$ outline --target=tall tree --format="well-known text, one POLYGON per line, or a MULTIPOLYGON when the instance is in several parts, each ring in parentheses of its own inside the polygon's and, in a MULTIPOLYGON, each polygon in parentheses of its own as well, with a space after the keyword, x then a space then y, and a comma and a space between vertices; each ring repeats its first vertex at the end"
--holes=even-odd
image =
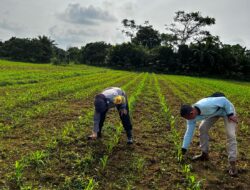
POLYGON ((172 47, 176 46, 177 44, 177 37, 173 34, 162 33, 161 36, 161 42, 163 46, 172 47))
POLYGON ((80 57, 81 55, 81 63, 84 63, 96 65, 104 65, 105 63, 105 59, 107 55, 108 51, 111 46, 110 44, 106 44, 105 42, 102 41, 100 42, 89 43, 85 45, 87 46, 81 48, 80 57))
POLYGON ((132 38, 132 42, 136 44, 137 45, 141 45, 150 49, 154 48, 155 47, 160 46, 161 42, 161 37, 158 31, 154 29, 152 25, 149 25, 148 21, 146 21, 144 25, 140 25, 138 26, 138 30, 134 38, 132 38))
POLYGON ((54 45, 54 40, 52 40, 48 37, 43 35, 44 36, 38 36, 38 41, 40 46, 41 56, 39 61, 43 62, 44 63, 50 62, 51 57, 52 59, 53 51, 53 47, 55 44, 54 45))
POLYGON ((125 29, 122 30, 122 34, 123 33, 127 36, 132 40, 132 39, 135 35, 135 34, 138 30, 138 26, 136 25, 134 20, 123 19, 122 22, 123 25, 125 29))
POLYGON ((161 43, 161 36, 159 32, 157 30, 153 29, 153 26, 148 23, 150 22, 146 21, 145 21, 144 25, 136 25, 135 21, 133 20, 123 19, 122 23, 124 27, 127 30, 122 30, 122 31, 126 36, 130 37, 132 43, 136 44, 137 45, 141 45, 150 49, 159 46, 161 43))
POLYGON ((69 62, 73 62, 77 63, 79 60, 80 53, 80 49, 76 47, 70 47, 69 49, 68 47, 67 53, 69 61, 69 62))
POLYGON ((183 11, 178 11, 177 13, 176 11, 176 15, 174 18, 174 23, 170 24, 166 29, 171 32, 175 35, 179 44, 184 44, 193 39, 198 39, 202 36, 210 35, 209 34, 209 32, 205 30, 202 30, 202 27, 208 26, 214 24, 215 24, 215 19, 210 17, 205 17, 201 16, 200 12, 196 12, 186 13, 183 11))
POLYGON ((67 55, 67 52, 64 50, 55 46, 53 46, 53 57, 51 61, 53 65, 54 64, 57 65, 68 64, 69 62, 67 55))
POLYGON ((196 43, 191 43, 190 48, 193 53, 190 62, 191 66, 192 64, 193 71, 198 73, 199 75, 202 74, 220 74, 220 73, 222 69, 220 64, 218 64, 218 60, 220 59, 219 50, 221 43, 218 36, 207 36, 209 37, 204 38, 196 43))

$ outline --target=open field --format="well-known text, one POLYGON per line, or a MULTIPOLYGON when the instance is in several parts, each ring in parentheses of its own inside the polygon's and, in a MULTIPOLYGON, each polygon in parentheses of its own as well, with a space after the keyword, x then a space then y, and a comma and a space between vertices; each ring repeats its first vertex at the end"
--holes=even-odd
POLYGON ((0 61, 0 189, 61 189, 65 190, 78 189, 151 189, 250 189, 250 174, 249 170, 250 158, 249 146, 250 140, 250 83, 169 75, 160 75, 149 73, 138 73, 99 68, 82 65, 66 66, 41 65, 0 61), (223 121, 219 120, 210 131, 210 161, 193 163, 189 158, 198 153, 199 149, 198 143, 199 139, 197 129, 187 157, 183 158, 180 154, 180 148, 185 130, 185 120, 179 117, 179 106, 184 103, 192 103, 217 91, 224 92, 228 98, 235 105, 239 120, 237 135, 239 154, 239 177, 231 178, 227 173, 226 135, 224 130, 223 121), (130 109, 133 125, 135 143, 129 147, 126 143, 125 134, 122 129, 117 111, 113 109, 109 111, 105 122, 103 139, 89 142, 86 137, 91 131, 93 123, 93 102, 95 94, 110 86, 117 86, 123 88, 128 94, 130 109))

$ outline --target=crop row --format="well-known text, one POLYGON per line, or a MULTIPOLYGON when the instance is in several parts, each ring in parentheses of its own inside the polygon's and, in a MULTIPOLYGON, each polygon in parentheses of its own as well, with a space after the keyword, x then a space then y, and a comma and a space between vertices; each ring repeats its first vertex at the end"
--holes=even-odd
MULTIPOLYGON (((114 80, 106 81, 105 82, 98 85, 92 87, 87 90, 82 89, 81 97, 79 97, 81 102, 83 102, 83 106, 85 101, 89 102, 88 98, 89 99, 91 97, 93 97, 93 94, 100 90, 105 86, 109 86, 115 84, 123 83, 130 79, 135 75, 129 75, 131 76, 126 75, 125 76, 118 78, 114 80)), ((28 129, 30 131, 28 134, 24 133, 23 134, 21 138, 25 138, 26 142, 28 137, 28 139, 33 139, 32 135, 33 133, 37 134, 39 132, 46 132, 43 130, 48 130, 52 132, 52 134, 48 134, 47 136, 51 136, 53 134, 57 132, 55 131, 61 128, 61 127, 54 128, 57 129, 52 131, 51 130, 51 129, 47 127, 43 129, 44 128, 38 127, 40 128, 35 127, 34 129, 34 126, 36 122, 36 120, 33 120, 33 124, 31 118, 28 116, 35 116, 35 114, 40 114, 40 117, 42 111, 47 112, 48 114, 48 110, 45 110, 49 107, 44 106, 45 109, 43 110, 41 108, 41 112, 34 113, 30 112, 32 114, 28 115, 25 115, 25 121, 21 121, 26 123, 27 126, 29 124, 30 126, 28 129), (30 138, 29 136, 30 134, 30 138)), ((55 102, 55 103, 53 108, 52 106, 50 111, 56 110, 60 108, 61 104, 55 104, 58 103, 59 102, 55 102)), ((74 102, 74 100, 70 99, 70 101, 66 103, 69 104, 68 106, 74 102)), ((7 126, 1 126, 2 128, 0 129, 3 129, 5 127, 5 131, 11 128, 7 128, 7 126)), ((27 131, 27 128, 26 126, 26 129, 21 129, 18 131, 27 131)), ((4 144, 5 142, 6 141, 2 141, 0 144, 4 144)), ((29 113, 30 109, 24 113, 29 113)), ((39 135, 41 136, 38 137, 42 139, 43 136, 39 135)), ((136 80, 139 77, 135 77, 136 80)), ((92 107, 92 104, 90 104, 90 107, 92 107)), ((66 116, 61 116, 62 118, 66 116)), ((13 140, 14 142, 15 144, 15 140, 13 140)), ((92 101, 92 98, 91 99, 90 101, 92 101)), ((74 119, 73 117, 71 120, 74 119)), ((44 117, 46 116, 44 115, 43 115, 44 117)), ((10 142, 7 143, 10 144, 10 142)), ((81 108, 80 106, 79 109, 81 108)), ((71 110, 74 111, 76 110, 71 110)), ((45 124, 48 125, 50 124, 45 124)))
POLYGON ((156 86, 158 97, 159 95, 161 106, 162 104, 162 110, 166 115, 168 119, 170 126, 170 135, 168 136, 172 141, 172 142, 174 145, 173 149, 175 150, 176 157, 178 162, 179 162, 181 167, 181 171, 185 177, 186 181, 185 188, 191 190, 197 190, 201 189, 201 181, 197 181, 196 177, 194 175, 191 171, 190 169, 190 165, 185 163, 183 158, 181 150, 182 144, 181 137, 179 132, 176 126, 176 118, 173 116, 169 107, 167 104, 167 101, 161 90, 160 86, 156 77, 154 76, 156 81, 157 87, 156 86))
MULTIPOLYGON (((75 140, 70 138, 70 136, 72 136, 72 133, 74 133, 78 134, 78 131, 83 129, 82 128, 83 121, 86 122, 86 119, 89 120, 90 118, 89 116, 93 114, 87 114, 85 115, 89 118, 84 118, 85 119, 79 118, 79 119, 75 124, 73 123, 69 124, 71 123, 66 124, 63 130, 62 131, 61 135, 58 136, 58 138, 55 138, 51 140, 48 144, 48 148, 46 152, 46 154, 51 151, 47 151, 50 150, 55 149, 58 143, 66 143, 66 144, 73 140, 73 141, 75 140)), ((16 185, 17 183, 18 185, 17 180, 19 178, 15 177, 15 173, 17 172, 14 172, 14 178, 16 181, 16 185)), ((111 83, 115 82, 113 81, 109 82, 111 83)), ((136 82, 136 80, 132 80, 135 81, 132 83, 136 82)), ((88 112, 91 113, 92 113, 92 111, 88 112)), ((23 163, 22 161, 19 163, 23 163)), ((130 84, 132 85, 131 81, 130 84)))
POLYGON ((250 132, 246 126, 250 124, 248 120, 245 119, 249 117, 250 113, 248 103, 249 105, 250 88, 244 85, 233 83, 232 84, 228 82, 215 80, 201 79, 196 79, 189 77, 164 76, 162 79, 168 82, 167 84, 171 89, 175 95, 179 97, 182 103, 189 103, 191 104, 200 99, 206 97, 215 92, 219 91, 225 93, 228 98, 235 106, 239 117, 241 121, 240 123, 240 127, 243 134, 247 134, 250 132))
MULTIPOLYGON (((230 92, 229 85, 225 85, 229 82, 222 82, 223 86, 218 84, 219 88, 213 85, 209 86, 205 81, 204 87, 202 82, 198 81, 202 79, 197 79, 197 83, 193 82, 189 83, 185 80, 190 78, 188 77, 180 77, 174 81, 175 76, 161 76, 159 78, 163 86, 166 86, 166 93, 170 99, 170 102, 168 102, 172 107, 173 114, 176 119, 177 126, 184 126, 178 128, 179 133, 183 136, 185 131, 185 120, 180 118, 179 113, 179 109, 182 103, 193 103, 203 97, 210 95, 210 93, 218 91, 224 92, 228 98, 232 101, 236 108, 240 120, 239 125, 239 129, 237 133, 238 149, 239 154, 238 155, 239 161, 238 165, 239 169, 244 171, 249 160, 249 156, 245 149, 248 143, 247 134, 249 134, 249 130, 248 126, 249 122, 247 115, 250 113, 246 111, 247 105, 244 106, 244 98, 245 94, 240 95, 238 92, 233 89, 230 92)), ((212 142, 210 146, 211 151, 210 156, 214 158, 210 161, 202 164, 198 163, 192 163, 193 170, 198 171, 197 174, 199 178, 203 178, 206 176, 214 176, 214 179, 207 179, 211 182, 204 181, 204 187, 214 188, 212 185, 216 179, 220 180, 222 184, 229 184, 233 185, 227 175, 221 177, 221 171, 228 167, 227 155, 225 150, 226 138, 223 123, 219 122, 215 124, 220 126, 215 127, 211 130, 209 134, 212 142), (218 168, 214 169, 213 168, 215 164, 218 168), (212 170, 208 170, 209 167, 212 170)), ((199 149, 194 147, 199 145, 198 138, 194 138, 192 145, 189 150, 189 155, 196 154, 198 153, 199 149)), ((232 85, 235 89, 239 85, 244 87, 248 92, 248 88, 243 85, 232 83, 232 85)), ((244 184, 244 180, 248 177, 243 174, 240 181, 244 184)), ((194 133, 194 137, 198 137, 198 133, 194 133)), ((185 169, 190 171, 191 167, 185 169)), ((196 81, 193 78, 189 81, 196 81)))

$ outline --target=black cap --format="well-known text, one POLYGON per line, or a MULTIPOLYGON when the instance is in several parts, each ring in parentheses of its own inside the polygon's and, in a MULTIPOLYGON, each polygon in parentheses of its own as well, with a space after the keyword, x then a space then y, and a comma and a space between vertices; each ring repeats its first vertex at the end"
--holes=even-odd
POLYGON ((106 111, 108 107, 107 105, 105 96, 103 94, 99 94, 95 96, 94 107, 95 105, 95 110, 100 113, 102 113, 106 111))

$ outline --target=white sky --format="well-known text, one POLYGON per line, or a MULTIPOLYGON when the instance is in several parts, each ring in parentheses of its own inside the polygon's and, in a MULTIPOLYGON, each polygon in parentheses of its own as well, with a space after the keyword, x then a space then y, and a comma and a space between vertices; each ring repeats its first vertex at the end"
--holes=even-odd
POLYGON ((203 16, 215 17, 217 23, 207 29, 214 35, 218 35, 223 43, 236 44, 238 43, 250 49, 250 13, 250 0, 171 0, 39 0, 0 0, 0 41, 8 40, 11 36, 30 38, 36 37, 39 35, 45 35, 56 41, 57 46, 65 49, 71 46, 75 46, 80 47, 90 42, 103 41, 114 44, 123 42, 128 39, 121 33, 122 26, 121 21, 125 18, 136 20, 136 24, 143 24, 147 19, 153 27, 161 32, 166 32, 165 28, 165 24, 171 24, 176 11, 183 10, 186 12, 200 11, 203 16))

